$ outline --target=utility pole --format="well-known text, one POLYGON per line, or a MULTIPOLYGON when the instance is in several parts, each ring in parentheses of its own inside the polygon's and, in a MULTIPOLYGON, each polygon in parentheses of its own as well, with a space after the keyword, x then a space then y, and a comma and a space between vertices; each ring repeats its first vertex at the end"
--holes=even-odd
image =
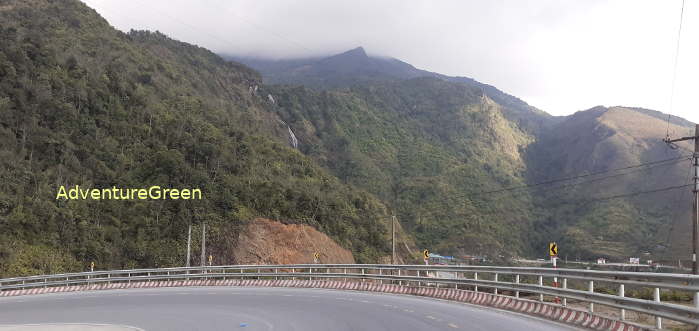
POLYGON ((693 234, 693 253, 692 257, 693 269, 693 274, 699 275, 699 267, 697 263, 697 256, 699 249, 699 241, 698 243, 699 235, 699 124, 696 124, 695 129, 695 136, 685 137, 674 139, 667 138, 663 140, 672 147, 677 148, 674 144, 675 142, 693 140, 694 142, 693 166, 694 170, 693 185, 693 210, 692 214, 693 234))
POLYGON ((396 240, 395 231, 395 223, 396 219, 395 215, 392 215, 392 261, 391 259, 392 264, 396 264, 395 245, 395 238, 396 240))
POLYGON ((187 251, 186 263, 186 267, 190 267, 190 261, 191 243, 191 233, 192 227, 190 222, 188 229, 187 251))
POLYGON ((206 237, 205 235, 206 231, 206 227, 205 223, 202 223, 202 237, 201 256, 201 266, 204 267, 205 265, 206 257, 205 253, 206 251, 206 247, 205 243, 206 237))

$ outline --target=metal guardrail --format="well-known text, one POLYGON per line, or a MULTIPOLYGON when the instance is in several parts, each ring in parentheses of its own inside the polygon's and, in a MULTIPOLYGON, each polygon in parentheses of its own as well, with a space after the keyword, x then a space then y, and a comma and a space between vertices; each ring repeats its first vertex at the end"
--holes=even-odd
POLYGON ((342 279, 356 281, 372 281, 409 286, 452 287, 477 291, 487 290, 492 293, 503 295, 511 295, 517 298, 534 296, 534 300, 542 301, 555 299, 553 304, 567 305, 568 299, 581 301, 587 303, 589 312, 594 312, 594 303, 620 309, 619 319, 624 321, 627 310, 655 316, 655 328, 661 328, 663 318, 699 326, 699 276, 692 275, 639 272, 624 272, 516 267, 466 266, 446 266, 362 264, 296 264, 292 265, 246 265, 117 270, 31 276, 0 279, 0 291, 86 284, 167 280, 203 279, 342 279), (661 290, 671 290, 691 293, 695 302, 692 307, 660 301, 661 290), (653 289, 653 300, 625 297, 627 286, 631 289, 653 289), (604 293, 594 290, 596 284, 606 285, 604 293), (615 294, 610 294, 609 285, 613 285, 615 294))

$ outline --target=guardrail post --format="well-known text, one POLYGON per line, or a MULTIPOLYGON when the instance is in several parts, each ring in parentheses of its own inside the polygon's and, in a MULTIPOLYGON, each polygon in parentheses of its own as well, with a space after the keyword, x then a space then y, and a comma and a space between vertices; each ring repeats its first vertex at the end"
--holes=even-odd
MULTIPOLYGON (((478 273, 476 272, 474 272, 474 280, 478 280, 478 273)), ((478 287, 477 284, 474 288, 475 292, 478 292, 478 287)))
MULTIPOLYGON (((519 284, 520 282, 520 275, 518 274, 516 275, 515 276, 515 284, 519 284)), ((515 297, 518 298, 520 297, 520 293, 519 291, 515 291, 515 297)))
MULTIPOLYGON (((625 295, 625 286, 624 284, 620 284, 619 287, 618 294, 620 297, 624 297, 625 295)), ((626 318, 625 309, 622 308, 620 311, 620 318, 623 322, 626 318)))
MULTIPOLYGON (((538 276, 538 285, 541 287, 543 287, 543 276, 538 276)), ((543 302, 544 298, 543 300, 543 294, 539 294, 539 301, 542 302, 543 302)))
POLYGON ((275 268, 274 270, 275 276, 275 280, 278 280, 278 276, 275 275, 278 274, 278 268, 275 268))
MULTIPOLYGON (((400 278, 401 274, 401 269, 398 269, 398 275, 400 278)), ((404 285, 402 284, 402 280, 399 280, 399 286, 400 286, 404 285)))
MULTIPOLYGON (((343 272, 346 276, 347 272, 347 268, 343 268, 343 272)), ((347 282, 347 278, 345 276, 344 281, 345 282, 347 282)))
MULTIPOLYGON (((380 276, 383 275, 382 270, 383 269, 379 268, 379 274, 380 276)), ((382 278, 378 279, 380 280, 380 284, 383 285, 383 280, 382 278)))
MULTIPOLYGON (((498 282, 498 275, 496 272, 494 275, 494 281, 497 282, 498 282)), ((498 288, 494 288, 494 294, 497 295, 498 293, 498 288)))
POLYGON ((364 277, 365 273, 365 269, 363 267, 361 270, 362 272, 362 276, 363 274, 362 278, 362 282, 365 282, 365 278, 364 277))
MULTIPOLYGON (((589 287, 588 292, 593 293, 594 293, 594 281, 590 280, 589 283, 589 287)), ((592 313, 594 312, 594 303, 589 303, 589 312, 592 313)))
MULTIPOLYGON (((563 278, 562 281, 562 287, 563 289, 567 289, 567 278, 563 278)), ((567 297, 563 297, 562 300, 562 306, 565 307, 567 306, 567 297)))
POLYGON ((131 280, 131 278, 130 280, 131 276, 131 273, 128 273, 128 279, 129 277, 128 282, 129 285, 131 280))
MULTIPOLYGON (((660 289, 658 288, 654 288, 654 301, 660 303, 660 289)), ((662 318, 657 316, 655 318, 655 325, 656 329, 662 329, 662 318)))

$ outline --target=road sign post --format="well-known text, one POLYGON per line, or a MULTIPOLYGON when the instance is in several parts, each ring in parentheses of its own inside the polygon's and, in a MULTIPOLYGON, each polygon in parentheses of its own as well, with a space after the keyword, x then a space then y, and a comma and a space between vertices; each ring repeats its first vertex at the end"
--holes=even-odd
MULTIPOLYGON (((557 264, 558 246, 555 242, 551 242, 550 244, 549 242, 549 254, 551 259, 552 265, 552 266, 555 270, 557 268, 557 264)), ((553 286, 557 288, 558 286, 559 288, 558 281, 558 277, 554 277, 553 286)), ((560 299, 559 297, 555 297, 554 302, 556 303, 560 303, 560 299)))
POLYGON ((423 252, 423 258, 426 265, 430 264, 429 263, 429 252, 426 248, 423 252))
POLYGON ((315 252, 313 256, 314 260, 314 263, 317 264, 320 262, 319 260, 320 256, 320 253, 319 252, 315 252))

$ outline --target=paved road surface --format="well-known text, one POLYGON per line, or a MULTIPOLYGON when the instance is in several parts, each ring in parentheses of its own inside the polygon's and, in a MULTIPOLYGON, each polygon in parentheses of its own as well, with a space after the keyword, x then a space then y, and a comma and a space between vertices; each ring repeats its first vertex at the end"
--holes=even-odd
POLYGON ((320 289, 209 287, 184 287, 180 288, 134 289, 76 292, 0 298, 0 330, 98 330, 101 326, 105 330, 236 330, 244 331, 265 330, 293 331, 398 330, 402 331, 451 330, 560 330, 566 326, 521 315, 474 306, 420 297, 320 289))

